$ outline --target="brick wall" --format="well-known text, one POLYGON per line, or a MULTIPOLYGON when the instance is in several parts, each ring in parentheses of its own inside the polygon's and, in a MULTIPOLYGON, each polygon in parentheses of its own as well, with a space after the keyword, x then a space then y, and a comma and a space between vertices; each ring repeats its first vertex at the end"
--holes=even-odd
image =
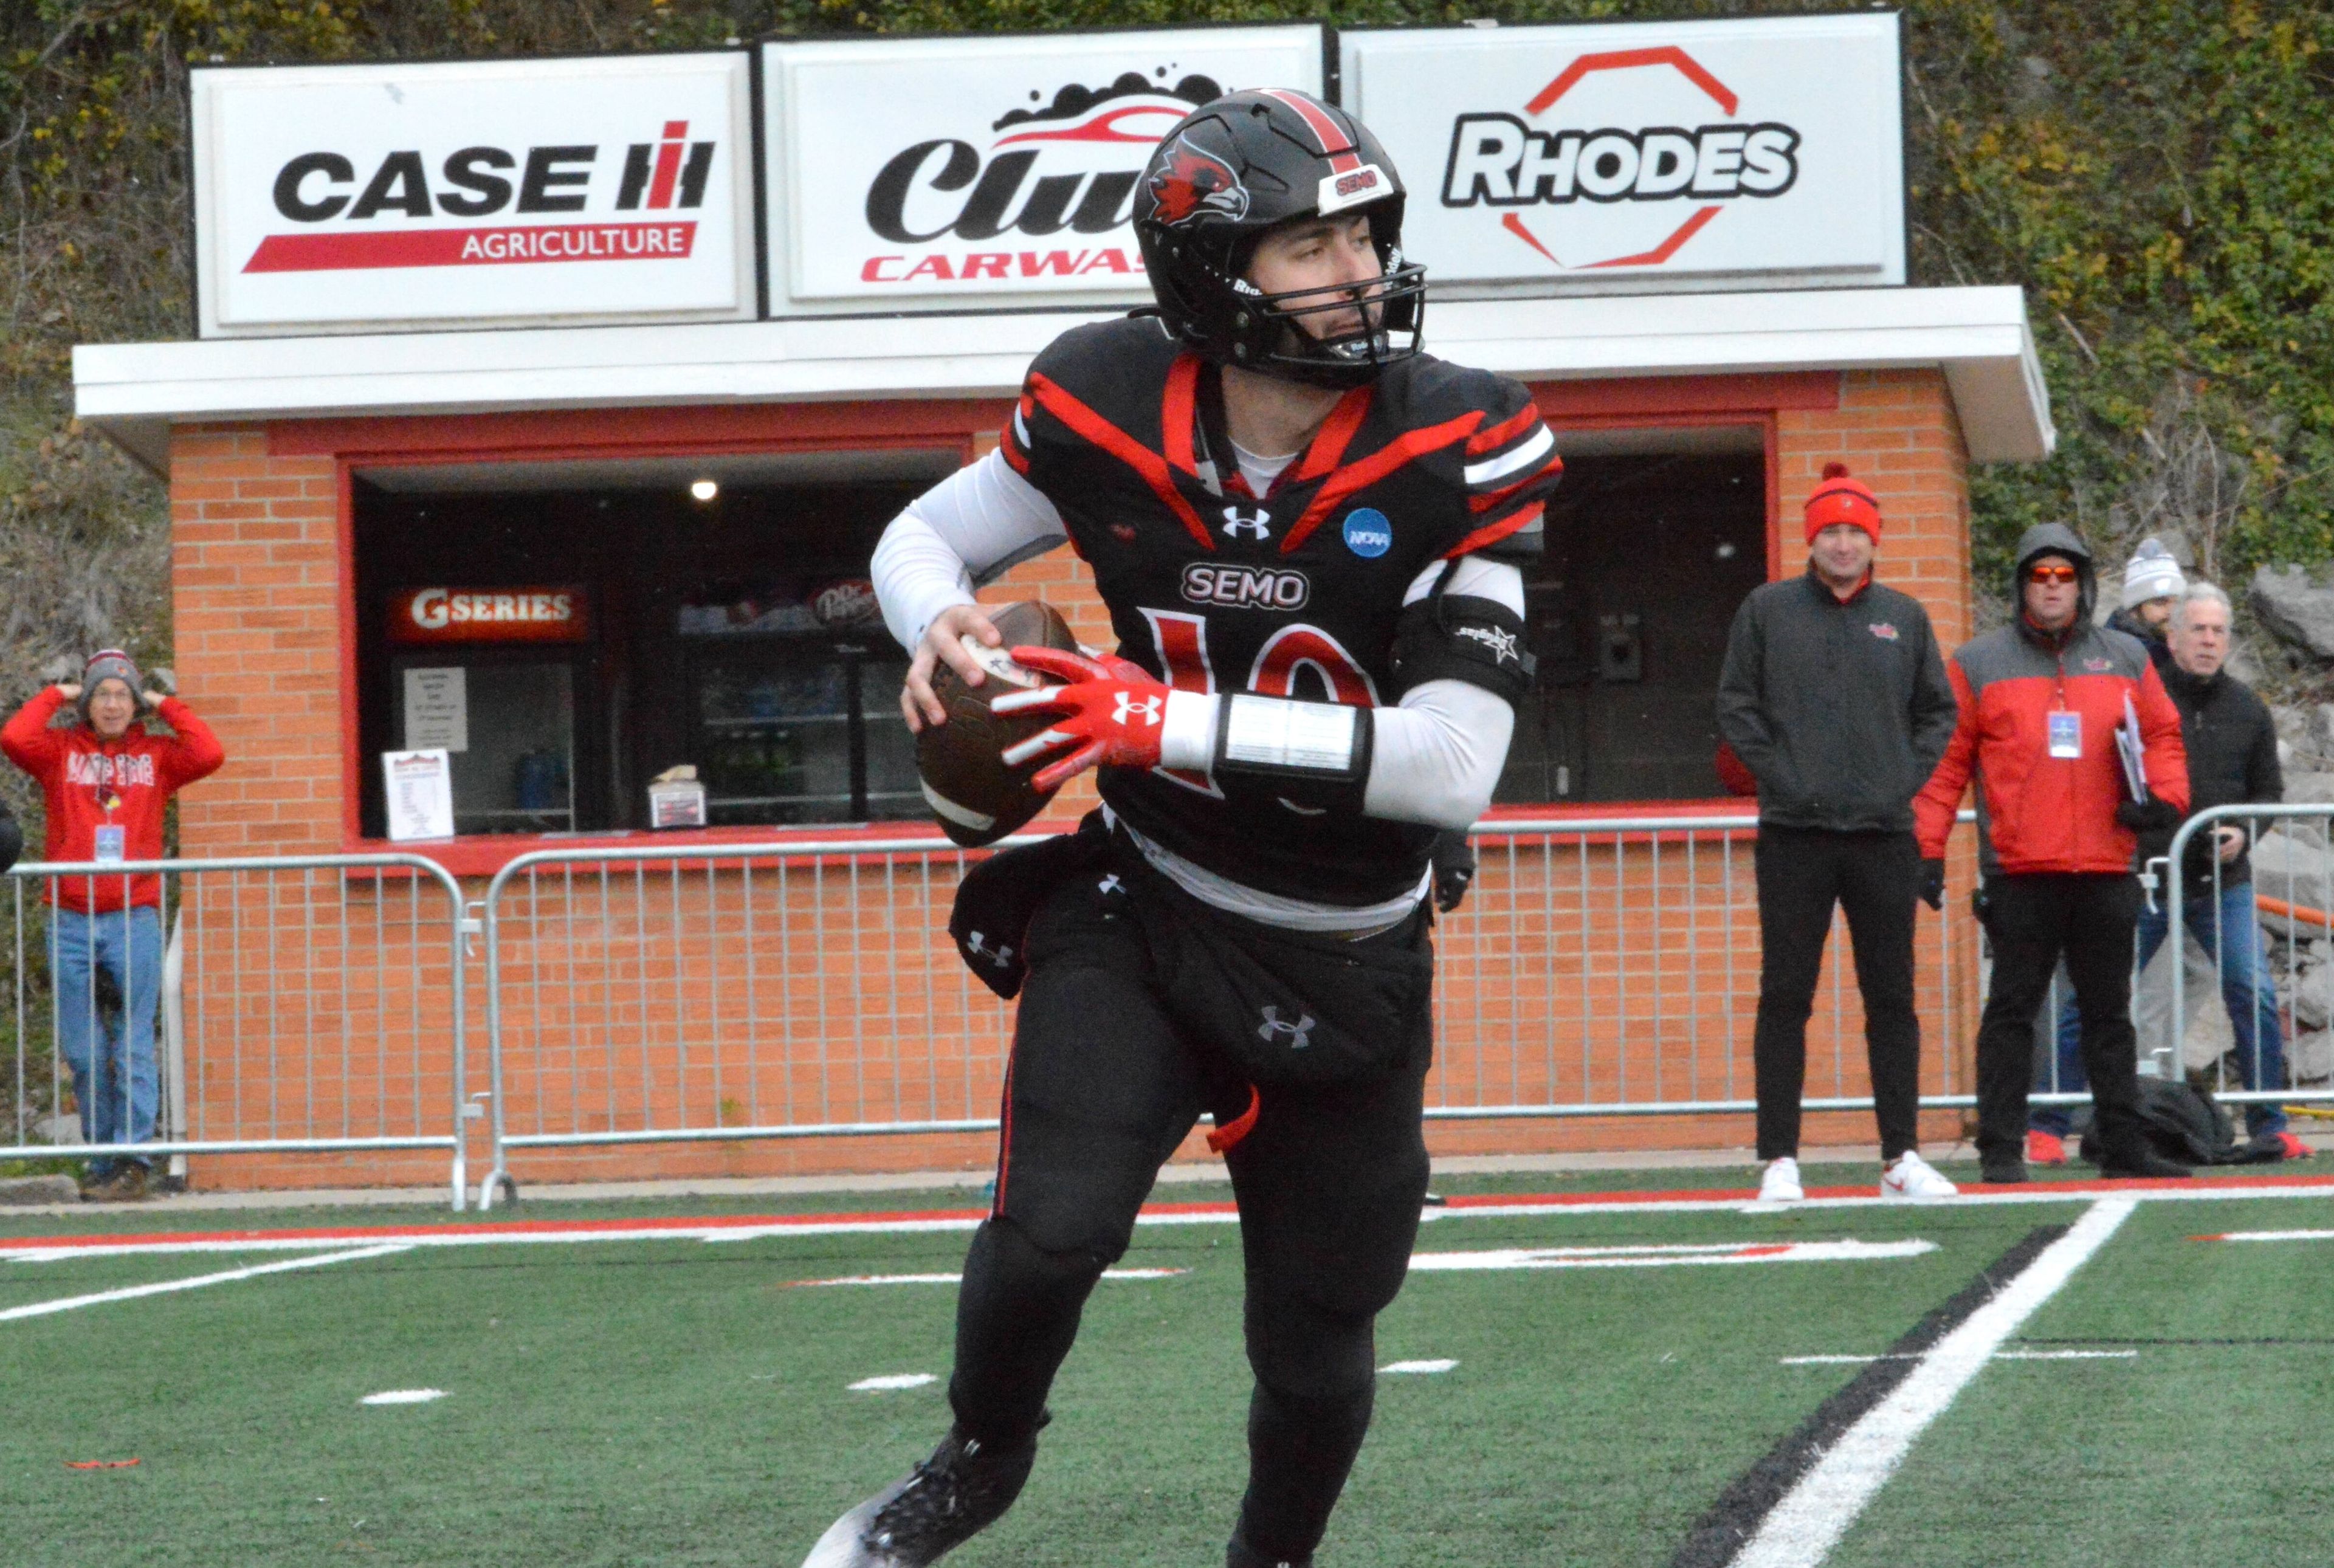
POLYGON ((331 458, 270 456, 264 428, 246 427, 181 429, 174 437, 170 473, 176 667, 185 697, 217 729, 229 759, 219 774, 188 791, 180 802, 181 850, 190 857, 329 852, 341 848, 342 789, 337 481, 331 458))

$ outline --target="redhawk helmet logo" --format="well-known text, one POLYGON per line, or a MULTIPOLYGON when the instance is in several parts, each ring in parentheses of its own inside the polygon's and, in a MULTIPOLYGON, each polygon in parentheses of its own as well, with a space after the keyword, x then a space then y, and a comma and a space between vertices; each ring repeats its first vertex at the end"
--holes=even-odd
POLYGON ((1250 197, 1228 162, 1195 146, 1183 132, 1166 149, 1147 184, 1161 222, 1172 226, 1183 224, 1203 212, 1216 213, 1236 222, 1247 216, 1250 197))

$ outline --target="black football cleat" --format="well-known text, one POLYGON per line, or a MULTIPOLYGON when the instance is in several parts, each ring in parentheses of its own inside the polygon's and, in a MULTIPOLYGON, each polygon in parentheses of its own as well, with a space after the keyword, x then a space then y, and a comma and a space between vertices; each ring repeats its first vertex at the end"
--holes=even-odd
POLYGON ((1982 1179, 1983 1183, 1997 1185, 2026 1183, 2030 1178, 2025 1160, 2015 1156, 1984 1160, 1982 1164, 1982 1179))
POLYGON ((999 1518, 1015 1500, 1030 1473, 1037 1446, 1034 1437, 1013 1448, 995 1448, 954 1429, 938 1448, 907 1477, 848 1512, 829 1527, 805 1558, 802 1568, 925 1568, 999 1518))
POLYGON ((1314 1557, 1309 1554, 1301 1559, 1275 1559, 1254 1550, 1236 1538, 1228 1545, 1227 1568, 1313 1568, 1314 1557))

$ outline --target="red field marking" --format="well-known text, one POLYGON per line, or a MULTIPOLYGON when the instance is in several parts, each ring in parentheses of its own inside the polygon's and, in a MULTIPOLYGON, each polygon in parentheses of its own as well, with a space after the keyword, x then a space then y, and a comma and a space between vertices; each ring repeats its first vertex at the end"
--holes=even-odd
MULTIPOLYGON (((744 1232, 773 1235, 971 1229, 989 1215, 986 1208, 812 1214, 563 1220, 535 1219, 421 1225, 349 1226, 0 1238, 0 1256, 20 1258, 113 1250, 165 1251, 259 1249, 400 1241, 422 1246, 568 1241, 715 1238, 744 1232)), ((2072 1200, 2112 1194, 2194 1199, 2322 1195, 2334 1188, 2334 1174, 2285 1177, 2051 1182, 1964 1192, 1961 1198, 1919 1205, 1891 1203, 1892 1208, 2072 1200)), ((1743 1188, 1550 1194, 1459 1195, 1426 1212, 1429 1218, 1525 1217, 1563 1210, 1719 1209, 1745 1207, 1755 1201, 1755 1189, 1743 1188)), ((1145 1226, 1233 1222, 1238 1211, 1229 1201, 1148 1205, 1137 1222, 1145 1226)), ((1810 1188, 1807 1203, 1772 1208, 1880 1205, 1874 1183, 1810 1188)))

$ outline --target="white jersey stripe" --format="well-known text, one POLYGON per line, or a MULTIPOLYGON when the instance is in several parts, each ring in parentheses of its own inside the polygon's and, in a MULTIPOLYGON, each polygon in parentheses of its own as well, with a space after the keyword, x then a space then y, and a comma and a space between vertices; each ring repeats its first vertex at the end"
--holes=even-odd
POLYGON ((1495 457, 1464 466, 1463 480, 1471 487, 1480 486, 1516 473, 1546 456, 1554 447, 1553 432, 1544 423, 1537 428, 1535 434, 1519 444, 1495 457))

